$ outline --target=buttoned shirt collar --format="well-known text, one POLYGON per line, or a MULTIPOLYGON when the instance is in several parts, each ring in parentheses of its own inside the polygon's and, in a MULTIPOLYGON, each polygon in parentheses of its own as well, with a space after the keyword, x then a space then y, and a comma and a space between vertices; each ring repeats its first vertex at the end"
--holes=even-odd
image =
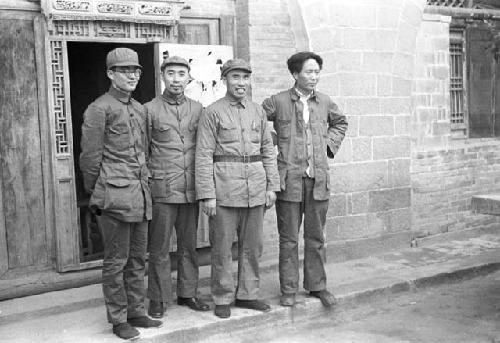
MULTIPOLYGON (((295 87, 294 86, 291 90, 290 88, 291 97, 293 101, 298 101, 300 98, 300 96, 307 96, 303 94, 295 87)), ((316 90, 313 90, 309 95, 308 99, 314 100, 314 101, 318 102, 319 100, 316 93, 316 90)))
POLYGON ((175 97, 174 97, 166 90, 165 89, 162 95, 163 100, 170 104, 171 105, 179 105, 186 101, 186 98, 184 94, 180 94, 179 96, 175 97))
POLYGON ((130 102, 131 94, 132 93, 125 92, 118 89, 113 86, 111 86, 108 92, 111 96, 123 103, 127 104, 130 102))

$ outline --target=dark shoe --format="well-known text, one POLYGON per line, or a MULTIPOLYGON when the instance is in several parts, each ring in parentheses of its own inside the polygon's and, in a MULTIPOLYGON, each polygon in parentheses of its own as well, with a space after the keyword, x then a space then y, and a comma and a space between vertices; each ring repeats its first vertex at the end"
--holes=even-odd
POLYGON ((112 330, 114 334, 120 338, 127 340, 133 340, 138 338, 140 334, 138 330, 133 327, 128 323, 121 323, 119 324, 113 325, 113 329, 112 330))
POLYGON ((296 302, 295 297, 295 293, 291 293, 293 294, 282 294, 280 297, 280 303, 282 306, 286 306, 290 307, 295 305, 296 302))
POLYGON ((157 327, 155 328, 162 326, 162 321, 150 319, 150 318, 146 316, 142 316, 140 317, 130 318, 126 320, 129 324, 135 327, 148 328, 152 328, 157 327))
POLYGON ((325 289, 326 290, 316 291, 310 291, 310 296, 315 297, 320 299, 324 307, 329 307, 333 306, 337 302, 334 296, 329 291, 325 289))
POLYGON ((230 305, 215 305, 215 309, 214 311, 215 315, 221 318, 229 318, 231 314, 230 305))
POLYGON ((267 304, 259 300, 246 300, 236 299, 235 302, 235 306, 237 307, 251 309, 260 311, 265 312, 269 312, 272 308, 267 304))
POLYGON ((177 300, 177 304, 183 306, 187 306, 193 310, 198 311, 209 311, 210 309, 208 305, 199 299, 194 297, 192 298, 186 298, 178 297, 177 300))
POLYGON ((155 300, 150 300, 149 305, 148 314, 153 318, 161 318, 164 316, 165 310, 163 303, 164 302, 153 301, 155 300))

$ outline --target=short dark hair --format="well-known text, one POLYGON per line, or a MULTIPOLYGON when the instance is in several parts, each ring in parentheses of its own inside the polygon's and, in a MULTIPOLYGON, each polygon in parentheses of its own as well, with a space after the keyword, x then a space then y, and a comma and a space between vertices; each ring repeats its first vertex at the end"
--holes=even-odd
POLYGON ((287 61, 287 65, 289 70, 291 74, 296 73, 294 72, 300 73, 303 67, 305 61, 309 60, 310 59, 314 59, 318 64, 321 70, 322 68, 323 61, 320 56, 312 52, 307 51, 303 51, 293 54, 287 61))

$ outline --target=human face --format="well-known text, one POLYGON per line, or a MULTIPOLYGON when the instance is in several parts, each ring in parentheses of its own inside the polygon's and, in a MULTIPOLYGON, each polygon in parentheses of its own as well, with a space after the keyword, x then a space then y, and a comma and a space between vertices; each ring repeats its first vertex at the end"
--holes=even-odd
POLYGON ((299 73, 296 72, 292 74, 296 82, 296 86, 302 93, 308 94, 314 90, 320 78, 320 73, 321 69, 315 59, 309 59, 304 62, 302 69, 299 73))
POLYGON ((225 84, 227 88, 227 94, 237 100, 241 100, 245 97, 250 84, 250 75, 247 71, 241 70, 236 69, 236 70, 229 71, 223 79, 225 84))
POLYGON ((177 65, 167 65, 164 69, 162 74, 162 78, 164 82, 166 91, 174 96, 178 96, 183 94, 185 88, 189 80, 189 72, 187 66, 177 65))
POLYGON ((118 67, 114 67, 108 70, 107 73, 108 78, 110 79, 113 87, 124 92, 129 93, 135 90, 139 81, 141 73, 141 69, 135 66, 122 66, 118 67))

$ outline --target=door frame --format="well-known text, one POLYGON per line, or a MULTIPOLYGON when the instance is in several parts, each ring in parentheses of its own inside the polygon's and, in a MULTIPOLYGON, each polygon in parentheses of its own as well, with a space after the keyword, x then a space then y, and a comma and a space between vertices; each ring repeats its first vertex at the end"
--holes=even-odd
POLYGON ((104 22, 63 20, 46 23, 44 48, 46 62, 45 67, 47 96, 48 126, 50 145, 50 161, 52 172, 45 183, 53 184, 54 194, 52 201, 54 208, 55 259, 57 271, 62 272, 85 269, 102 266, 102 260, 80 262, 80 235, 79 214, 77 206, 74 165, 76 157, 73 153, 72 121, 67 43, 73 41, 88 42, 144 44, 154 42, 174 42, 174 27, 161 24, 118 22, 108 21, 104 22))

